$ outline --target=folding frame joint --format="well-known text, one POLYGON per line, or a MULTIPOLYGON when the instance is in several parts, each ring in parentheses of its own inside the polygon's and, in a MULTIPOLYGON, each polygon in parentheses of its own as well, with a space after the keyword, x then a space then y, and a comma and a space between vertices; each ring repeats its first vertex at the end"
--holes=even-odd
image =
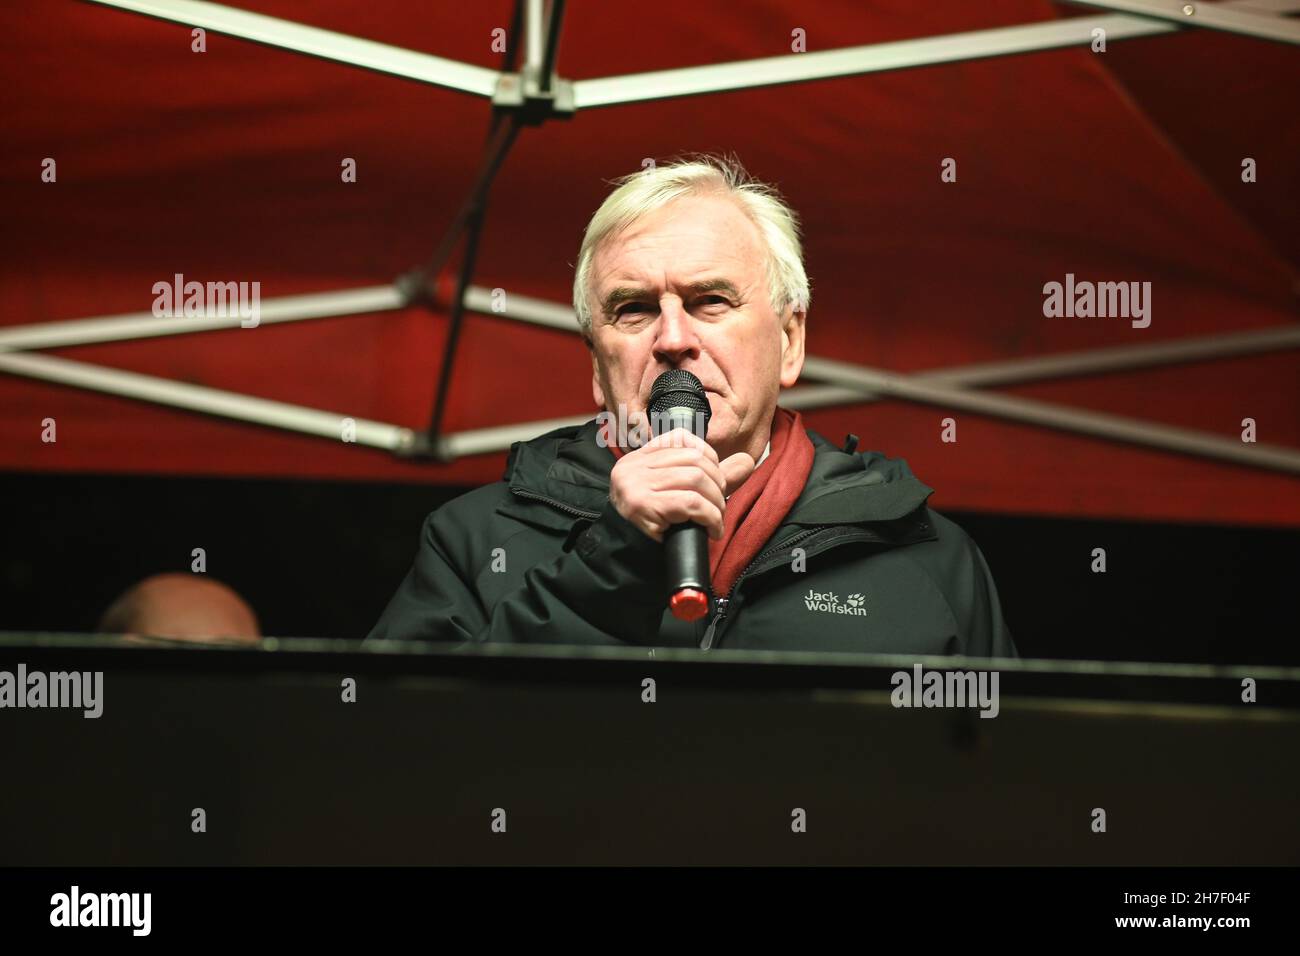
POLYGON ((402 443, 393 449, 395 455, 399 458, 416 461, 430 461, 440 464, 449 464, 457 457, 451 453, 445 438, 425 432, 411 431, 408 441, 404 434, 402 443))
POLYGON ((419 269, 413 269, 396 277, 394 281, 394 285, 402 300, 402 307, 407 308, 420 304, 432 305, 434 297, 426 275, 419 269))
POLYGON ((576 109, 573 83, 553 75, 549 90, 542 90, 536 70, 530 66, 518 73, 505 73, 500 76, 492 99, 494 108, 515 113, 522 125, 539 125, 549 119, 571 119, 576 109))

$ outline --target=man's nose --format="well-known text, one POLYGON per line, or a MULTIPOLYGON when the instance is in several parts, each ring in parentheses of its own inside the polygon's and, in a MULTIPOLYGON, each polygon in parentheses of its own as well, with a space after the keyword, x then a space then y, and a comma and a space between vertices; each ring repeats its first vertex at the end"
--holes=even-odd
POLYGON ((700 354, 698 337, 695 327, 695 320, 683 307, 681 300, 671 295, 661 301, 658 333, 654 343, 654 356, 657 361, 677 368, 686 358, 698 359, 700 354))

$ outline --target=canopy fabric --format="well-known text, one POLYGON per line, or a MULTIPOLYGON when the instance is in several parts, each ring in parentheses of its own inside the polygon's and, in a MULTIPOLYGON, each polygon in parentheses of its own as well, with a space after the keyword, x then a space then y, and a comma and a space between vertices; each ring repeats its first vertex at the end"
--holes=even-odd
MULTIPOLYGON (((1296 324, 1300 131, 1291 118, 1300 62, 1294 47, 1200 30, 1111 43, 1104 54, 1083 47, 592 110, 522 130, 492 189, 474 284, 567 303, 582 229, 615 177, 687 151, 727 152, 780 189, 803 218, 811 296, 809 354, 898 373, 1296 324), (1071 274, 1080 281, 1151 282, 1151 325, 1137 329, 1125 318, 1045 317, 1043 286, 1071 274), (1258 182, 1241 181, 1244 157, 1257 161, 1258 182), (941 162, 956 159, 957 182, 941 182, 941 162)), ((262 298, 384 284, 429 257, 475 176, 491 112, 482 99, 211 33, 194 53, 189 28, 87 3, 8 9, 2 37, 7 144, 0 160, 6 203, 0 322, 7 326, 149 310, 157 281, 259 281, 262 298), (57 182, 41 182, 44 158, 57 160, 57 182), (356 159, 357 182, 342 182, 343 159, 356 159)), ((805 411, 811 429, 907 459, 942 509, 1300 526, 1300 485, 1296 477, 897 400, 805 411), (957 420, 957 442, 941 442, 942 419, 957 420)), ((0 466, 8 469, 384 480, 470 485, 499 479, 505 453, 441 463, 402 461, 384 452, 0 374, 0 466), (44 419, 57 421, 57 442, 41 441, 44 419)), ((447 316, 415 306, 397 312, 57 349, 54 355, 418 428, 429 421, 447 316)), ((1038 0, 969 4, 771 2, 755 8, 672 0, 653 5, 567 4, 556 70, 570 80, 789 54, 792 30, 804 29, 809 51, 1030 23, 1078 13, 1038 0)), ((1294 350, 999 388, 1000 392, 1239 438, 1244 417, 1255 419, 1259 442, 1300 448, 1300 353, 1294 350)), ((591 412, 590 358, 577 336, 474 312, 466 317, 444 426, 449 432, 591 412)), ((510 27, 511 2, 422 6, 388 0, 256 1, 244 8, 496 69, 492 29, 510 27)))

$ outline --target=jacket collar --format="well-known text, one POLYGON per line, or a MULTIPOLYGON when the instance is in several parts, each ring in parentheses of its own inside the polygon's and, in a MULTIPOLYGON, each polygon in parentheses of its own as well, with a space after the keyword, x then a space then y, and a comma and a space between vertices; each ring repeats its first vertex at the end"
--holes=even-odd
MULTIPOLYGON (((579 512, 594 516, 601 511, 608 499, 609 475, 615 461, 609 451, 596 443, 597 419, 581 425, 561 428, 526 442, 513 444, 504 475, 513 497, 497 511, 530 523, 563 531, 571 527, 579 512), (538 507, 544 501, 551 507, 538 507)), ((916 515, 934 491, 916 478, 903 459, 890 459, 878 452, 847 454, 815 432, 807 430, 814 445, 814 462, 805 488, 787 516, 782 526, 861 525, 899 521, 916 515)))

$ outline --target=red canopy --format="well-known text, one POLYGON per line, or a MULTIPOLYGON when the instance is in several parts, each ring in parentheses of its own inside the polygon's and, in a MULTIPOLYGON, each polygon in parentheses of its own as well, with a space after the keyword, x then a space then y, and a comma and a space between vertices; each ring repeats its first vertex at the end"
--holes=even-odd
MULTIPOLYGON (((730 151, 759 178, 777 184, 803 219, 811 280, 810 354, 902 373, 1049 354, 1156 343, 1295 324, 1300 131, 1288 118, 1300 73, 1295 47, 1213 31, 1111 41, 1103 54, 1087 46, 589 110, 522 131, 492 188, 474 284, 566 303, 582 229, 614 177, 685 151, 730 151), (1151 282, 1151 322, 1043 316, 1044 283, 1078 280, 1151 282), (941 161, 957 160, 957 182, 941 182, 941 161), (1258 182, 1241 181, 1245 157, 1257 161, 1258 182)), ((472 184, 491 114, 486 100, 214 33, 193 53, 190 28, 88 3, 10 12, 3 39, 8 147, 0 157, 8 213, 0 295, 5 326, 150 310, 155 281, 260 281, 262 298, 383 284, 428 258, 472 184), (57 160, 57 182, 41 181, 44 158, 57 160), (357 182, 341 181, 343 159, 356 159, 357 182)), ((1300 525, 1300 486, 1293 475, 1140 447, 934 405, 890 400, 805 411, 809 426, 836 440, 853 431, 866 447, 907 459, 943 509, 1300 525), (939 440, 945 417, 958 422, 956 443, 939 440)), ((399 460, 387 452, 5 375, 0 377, 0 467, 21 469, 346 478, 476 484, 500 477, 504 454, 480 455, 443 465, 399 460), (43 419, 57 421, 57 443, 41 441, 43 419)), ((431 414, 447 316, 415 307, 385 313, 54 349, 48 354, 420 429, 431 414)), ((568 4, 556 70, 572 80, 790 54, 792 30, 803 29, 809 52, 1053 20, 1063 12, 1051 4, 773 3, 741 16, 733 5, 675 1, 646 5, 568 4)), ((1243 418, 1254 418, 1260 443, 1300 447, 1300 362, 1295 349, 985 389, 1240 439, 1243 418)), ((444 427, 450 432, 591 412, 589 357, 577 336, 476 312, 466 317, 444 427)), ((491 31, 510 27, 512 5, 260 1, 245 8, 497 70, 491 31)))

